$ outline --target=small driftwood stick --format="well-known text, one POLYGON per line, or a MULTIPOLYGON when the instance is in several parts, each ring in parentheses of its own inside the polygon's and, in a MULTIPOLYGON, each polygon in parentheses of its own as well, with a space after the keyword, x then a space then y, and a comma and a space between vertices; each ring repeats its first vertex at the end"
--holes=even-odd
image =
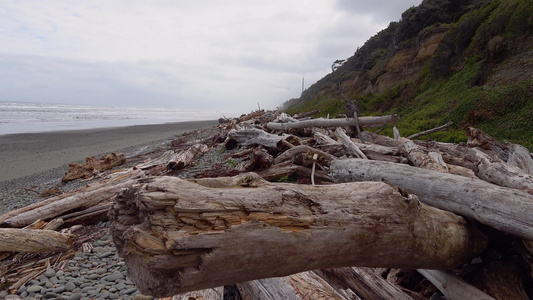
POLYGON ((450 121, 445 124, 428 130, 413 134, 407 137, 407 139, 415 139, 422 136, 430 134, 436 132, 444 130, 451 126, 453 123, 454 122, 450 121))
POLYGON ((383 182, 369 182, 318 186, 270 183, 251 173, 236 176, 185 181, 175 177, 161 176, 142 181, 120 194, 109 214, 112 222, 112 234, 120 255, 124 257, 132 280, 143 293, 159 297, 190 291, 268 277, 284 276, 303 271, 328 267, 356 266, 414 268, 449 268, 463 263, 485 247, 485 239, 459 216, 420 203, 414 195, 401 194, 397 188, 383 182))
MULTIPOLYGON (((259 176, 268 181, 277 181, 282 178, 294 175, 300 178, 311 178, 311 171, 309 168, 302 166, 293 164, 289 161, 281 163, 276 164, 267 169, 256 172, 259 176)), ((315 170, 315 179, 321 182, 332 182, 332 178, 325 172, 320 170, 315 170)))
POLYGON ((319 158, 318 162, 323 166, 329 166, 329 163, 333 160, 338 158, 332 155, 305 145, 301 145, 290 149, 281 154, 274 159, 274 164, 278 164, 282 162, 287 160, 292 159, 299 153, 308 153, 312 155, 317 154, 319 158))

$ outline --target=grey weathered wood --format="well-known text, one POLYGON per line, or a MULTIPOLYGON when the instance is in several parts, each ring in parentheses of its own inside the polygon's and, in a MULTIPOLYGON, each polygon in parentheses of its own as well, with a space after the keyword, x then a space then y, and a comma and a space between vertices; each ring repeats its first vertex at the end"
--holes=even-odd
POLYGON ((333 160, 338 158, 330 154, 313 148, 308 146, 300 145, 289 149, 274 159, 274 164, 278 164, 284 161, 294 158, 297 154, 302 153, 308 153, 311 155, 317 154, 319 156, 321 165, 328 165, 333 160))
POLYGON ((322 269, 313 271, 324 279, 337 290, 343 290, 350 289, 357 295, 363 299, 368 299, 377 300, 382 299, 409 300, 413 300, 413 298, 406 294, 397 286, 387 281, 382 277, 374 273, 369 268, 357 267, 348 267, 344 268, 322 269))
POLYGON ((268 277, 284 276, 303 271, 327 267, 358 266, 411 268, 449 268, 463 263, 474 253, 485 248, 485 240, 459 216, 420 203, 415 196, 403 194, 395 187, 381 182, 370 182, 315 186, 277 183, 269 183, 252 172, 233 177, 210 178, 185 181, 175 177, 160 176, 134 184, 117 198, 109 215, 112 222, 112 234, 120 254, 125 259, 131 278, 143 293, 162 296, 268 277))
POLYGON ((175 300, 223 300, 224 296, 224 287, 215 287, 217 288, 203 289, 205 290, 194 291, 188 292, 183 294, 175 295, 170 299, 175 300))
POLYGON ((51 230, 18 229, 10 228, 0 228, 0 252, 4 251, 7 252, 60 252, 65 251, 70 248, 75 238, 73 234, 61 233, 51 230))
POLYGON ((533 175, 533 159, 531 154, 529 150, 523 146, 516 144, 511 144, 509 147, 509 156, 507 162, 509 164, 512 166, 515 166, 521 169, 528 174, 533 175))
POLYGON ((422 202, 446 210, 477 220, 484 224, 529 240, 533 240, 533 195, 514 189, 503 187, 483 181, 445 173, 398 164, 378 161, 370 161, 359 159, 333 160, 330 166, 330 175, 338 182, 367 181, 385 181, 396 185, 418 196, 422 202))
MULTIPOLYGON (((228 140, 232 140, 237 142, 241 146, 261 145, 270 148, 276 148, 279 142, 289 137, 290 136, 285 134, 281 135, 277 135, 268 133, 263 130, 255 128, 242 128, 244 129, 232 130, 228 133, 228 140)), ((226 144, 229 142, 227 140, 226 144)))
POLYGON ((342 128, 338 127, 335 131, 335 132, 339 138, 343 141, 344 145, 352 152, 352 154, 359 158, 368 159, 366 156, 355 144, 346 134, 342 128))
POLYGON ((448 173, 448 168, 444 165, 443 167, 444 162, 441 163, 438 158, 436 159, 422 151, 419 146, 414 143, 410 140, 403 138, 399 139, 401 145, 400 149, 401 149, 403 153, 409 160, 412 164, 418 167, 436 171, 448 173))
POLYGON ((353 118, 337 119, 326 119, 322 118, 302 121, 290 123, 280 123, 270 122, 266 125, 269 129, 274 130, 285 130, 293 128, 298 129, 309 127, 349 127, 356 126, 357 123, 363 127, 378 127, 390 123, 394 123, 399 119, 399 115, 386 115, 388 116, 368 117, 358 117, 357 122, 353 118))
POLYGON ((27 207, 23 209, 7 213, 0 217, 4 226, 13 227, 23 227, 38 219, 49 220, 73 210, 83 210, 105 201, 110 201, 121 189, 131 186, 136 180, 144 177, 145 173, 140 170, 130 170, 126 172, 113 174, 110 178, 80 189, 54 197, 42 205, 39 203, 27 207))
POLYGON ((522 169, 510 165, 496 158, 492 158, 480 150, 475 148, 471 150, 470 160, 476 163, 475 174, 481 179, 498 185, 516 189, 533 191, 533 175, 527 174, 522 169))
POLYGON ((239 283, 236 284, 243 300, 304 300, 308 299, 339 300, 346 300, 342 296, 337 293, 328 283, 312 272, 303 272, 283 277, 278 277, 261 279, 239 283))
POLYGON ((414 134, 411 135, 406 138, 409 139, 415 139, 421 136, 427 135, 432 133, 444 130, 451 126, 453 123, 454 122, 450 121, 445 124, 431 129, 414 134))
POLYGON ((479 300, 495 300, 494 298, 486 294, 482 291, 471 285, 461 279, 456 275, 446 272, 435 270, 424 270, 418 269, 417 271, 425 277, 434 285, 438 288, 447 299, 452 300, 474 299, 479 300))

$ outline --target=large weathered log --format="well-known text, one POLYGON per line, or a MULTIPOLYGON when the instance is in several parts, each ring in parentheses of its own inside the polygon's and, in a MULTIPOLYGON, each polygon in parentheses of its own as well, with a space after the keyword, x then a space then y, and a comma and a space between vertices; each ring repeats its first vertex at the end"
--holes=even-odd
POLYGON ((237 144, 241 146, 261 145, 268 148, 277 148, 279 143, 283 140, 285 140, 291 136, 289 135, 277 135, 268 133, 263 130, 255 128, 249 128, 245 129, 233 130, 228 133, 228 137, 225 144, 226 148, 230 149, 234 148, 237 144))
POLYGON ((116 174, 109 179, 96 183, 92 185, 73 192, 63 194, 50 201, 46 201, 45 205, 35 204, 23 209, 8 213, 4 215, 0 216, 1 224, 10 227, 23 227, 38 219, 46 220, 51 219, 73 210, 82 210, 93 206, 102 202, 111 200, 121 189, 129 186, 138 179, 145 177, 144 171, 138 170, 132 171, 121 174, 116 174))
POLYGON ((352 127, 358 124, 362 127, 377 127, 382 126, 389 123, 394 123, 399 119, 399 115, 386 115, 388 116, 368 117, 358 117, 357 122, 353 118, 335 119, 324 119, 322 118, 302 121, 289 123, 280 123, 270 122, 266 125, 269 129, 274 130, 285 130, 293 128, 320 127, 352 127))
POLYGON ((415 268, 448 268, 460 264, 485 247, 485 240, 459 216, 419 203, 416 196, 402 194, 397 188, 382 182, 371 182, 316 186, 269 183, 252 172, 234 177, 214 178, 187 181, 172 177, 157 177, 142 181, 123 192, 116 200, 109 214, 112 222, 112 234, 119 253, 124 257, 132 279, 143 293, 161 296, 256 279, 287 275, 308 270, 327 267, 356 266, 415 268))
POLYGON ((386 299, 405 300, 412 300, 414 299, 401 290, 397 286, 390 283, 367 268, 335 268, 331 269, 323 269, 314 271, 325 280, 338 290, 349 289, 355 292, 361 299, 376 300, 386 299))
POLYGON ((261 279, 239 283, 236 284, 243 300, 303 300, 308 299, 341 300, 345 299, 334 290, 329 284, 312 272, 303 272, 284 277, 278 277, 261 279))
POLYGON ((514 167, 502 161, 497 158, 493 159, 483 152, 475 148, 471 150, 469 158, 476 163, 475 174, 481 179, 502 186, 523 190, 527 190, 533 192, 533 175, 528 174, 518 167, 514 167))
POLYGON ((51 230, 16 229, 8 228, 0 228, 0 251, 15 252, 60 252, 65 251, 70 248, 74 240, 75 236, 71 234, 61 233, 51 230))
POLYGON ((512 166, 515 166, 521 169, 528 174, 533 175, 533 159, 531 154, 528 149, 520 145, 516 144, 511 144, 509 147, 509 154, 507 162, 509 164, 512 166))
POLYGON ((533 213, 533 196, 521 191, 498 186, 481 180, 472 179, 460 176, 398 164, 376 161, 370 161, 359 159, 333 160, 330 166, 330 173, 337 182, 368 181, 384 181, 389 182, 417 195, 421 201, 430 205, 475 219, 484 224, 529 240, 533 240, 533 213))

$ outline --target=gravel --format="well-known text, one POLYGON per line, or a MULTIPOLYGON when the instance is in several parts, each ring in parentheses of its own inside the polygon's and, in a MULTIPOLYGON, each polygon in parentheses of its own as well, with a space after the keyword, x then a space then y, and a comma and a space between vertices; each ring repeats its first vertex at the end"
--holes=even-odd
MULTIPOLYGON (((89 241, 93 247, 89 253, 77 252, 62 269, 49 268, 40 277, 30 280, 26 285, 21 287, 13 294, 6 290, 0 290, 0 299, 63 299, 67 300, 100 299, 122 299, 149 300, 154 298, 140 293, 128 276, 127 269, 124 261, 118 255, 109 232, 109 222, 102 222, 91 226, 100 227, 105 233, 100 238, 89 241)), ((0 182, 0 194, 3 204, 0 210, 0 214, 41 201, 36 192, 59 184, 63 191, 72 190, 86 185, 95 180, 83 181, 79 180, 62 185, 60 179, 66 171, 67 166, 13 180, 0 182)), ((206 153, 191 166, 175 175, 181 178, 190 178, 197 174, 211 169, 214 164, 228 165, 225 159, 229 154, 237 152, 239 150, 227 151, 221 146, 216 146, 206 153)), ((127 157, 137 156, 156 157, 169 148, 171 141, 160 141, 141 147, 143 148, 123 149, 127 157)), ((137 162, 133 161, 119 168, 132 167, 137 162)), ((202 136, 208 136, 213 133, 214 129, 206 132, 202 136)), ((193 144, 194 140, 186 142, 193 144)), ((236 158, 237 164, 241 161, 236 158)), ((232 164, 232 168, 238 167, 232 164)))

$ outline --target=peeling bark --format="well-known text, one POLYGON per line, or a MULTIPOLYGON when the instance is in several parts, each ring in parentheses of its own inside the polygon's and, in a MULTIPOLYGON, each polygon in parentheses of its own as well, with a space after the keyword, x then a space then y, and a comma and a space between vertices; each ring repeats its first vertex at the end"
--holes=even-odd
POLYGON ((113 237, 120 254, 124 257, 133 280, 143 293, 162 296, 268 277, 283 276, 303 271, 327 267, 358 266, 413 268, 448 268, 463 263, 474 253, 484 248, 485 240, 460 217, 419 203, 416 196, 403 194, 387 183, 371 182, 316 186, 267 183, 252 172, 234 177, 202 179, 187 181, 172 177, 156 177, 135 184, 117 198, 110 213, 113 237))

